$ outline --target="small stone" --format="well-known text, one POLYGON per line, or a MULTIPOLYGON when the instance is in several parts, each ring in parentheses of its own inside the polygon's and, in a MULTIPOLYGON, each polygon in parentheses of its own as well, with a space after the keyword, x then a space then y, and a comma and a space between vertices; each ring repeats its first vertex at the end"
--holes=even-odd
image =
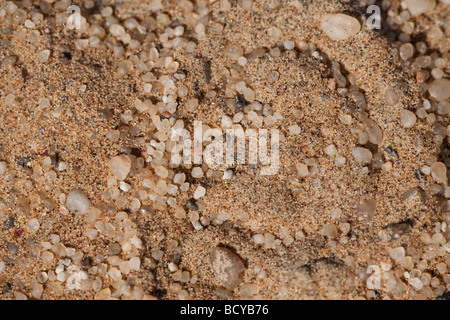
POLYGON ((436 4, 435 0, 405 0, 408 9, 412 15, 419 15, 427 12, 433 9, 435 9, 434 8, 436 4))
POLYGON ((444 101, 450 98, 450 80, 446 79, 437 79, 432 82, 432 83, 428 85, 428 90, 431 96, 435 99, 440 102, 444 101))
POLYGON ((10 253, 14 255, 18 252, 19 248, 19 246, 15 243, 7 243, 7 248, 10 253))
POLYGON ((445 164, 441 162, 434 162, 431 166, 431 174, 434 180, 439 183, 445 183, 447 180, 447 169, 445 164))
POLYGON ((199 167, 195 167, 193 168, 191 173, 192 177, 197 179, 202 178, 204 174, 201 168, 199 167))
POLYGON ((42 50, 38 55, 38 60, 42 63, 43 63, 47 62, 50 56, 50 50, 42 50))
POLYGON ((131 169, 131 159, 126 155, 121 155, 111 159, 108 164, 109 167, 113 175, 117 177, 120 180, 125 180, 129 173, 131 169))
POLYGON ((138 271, 140 270, 140 266, 141 262, 139 258, 138 257, 134 257, 129 260, 129 264, 130 268, 136 271, 138 271))
POLYGON ((5 3, 4 7, 7 13, 11 14, 15 12, 17 9, 18 8, 17 5, 15 5, 13 1, 9 1, 5 3))
POLYGON ((259 291, 259 286, 256 284, 243 284, 239 291, 242 296, 247 297, 251 297, 257 295, 259 291))
POLYGON ((407 110, 403 109, 401 112, 400 117, 403 127, 408 128, 410 128, 414 126, 416 122, 417 118, 414 112, 407 110))
POLYGON ((37 281, 40 283, 45 283, 48 279, 48 274, 46 272, 42 272, 40 273, 39 273, 37 277, 37 281))
POLYGON ((0 175, 2 175, 6 173, 7 171, 7 163, 3 161, 0 161, 0 175))
POLYGON ((327 14, 322 18, 321 25, 321 29, 333 40, 339 41, 348 39, 356 35, 360 30, 361 26, 358 20, 348 15, 342 14, 327 14))
POLYGON ((241 109, 245 107, 247 102, 244 97, 240 94, 237 94, 235 97, 235 104, 234 106, 235 110, 241 109))
MULTIPOLYGON (((414 46, 410 43, 405 43, 407 44, 403 44, 400 48, 399 53, 402 60, 405 61, 409 60, 414 54, 414 46)), ((387 91, 386 93, 386 99, 387 97, 387 91)), ((389 103, 388 104, 389 106, 389 103)))
POLYGON ((336 226, 332 224, 330 224, 324 226, 321 231, 321 235, 330 238, 334 238, 337 236, 338 232, 336 226))
POLYGON ((35 299, 40 299, 42 295, 43 291, 43 286, 35 280, 34 279, 31 283, 32 295, 35 299))
POLYGON ((202 198, 206 193, 206 189, 203 187, 202 186, 198 186, 194 194, 194 199, 197 199, 195 200, 202 198))
POLYGON ((331 156, 335 156, 337 154, 337 150, 334 144, 332 144, 325 147, 325 150, 324 150, 327 155, 333 157, 331 156))
POLYGON ((371 143, 377 145, 381 143, 382 137, 382 131, 381 129, 376 122, 370 119, 366 119, 364 122, 364 126, 367 134, 368 134, 369 140, 371 143))
POLYGON ((290 136, 291 135, 299 135, 301 133, 301 129, 298 125, 294 125, 288 128, 290 136))
POLYGON ((400 98, 399 94, 394 90, 394 89, 390 88, 386 90, 385 95, 385 99, 388 106, 393 106, 397 104, 399 102, 400 98))
POLYGON ((416 289, 418 290, 422 290, 423 286, 423 285, 422 281, 418 278, 410 278, 408 281, 408 283, 416 289))
POLYGON ((128 75, 132 70, 133 68, 133 64, 132 62, 128 60, 123 60, 125 61, 120 62, 118 68, 118 73, 120 77, 124 77, 128 75))
POLYGON ((371 151, 365 148, 360 147, 356 147, 352 149, 352 154, 356 161, 362 164, 366 164, 370 163, 372 159, 372 155, 371 151))
POLYGON ((40 225, 39 221, 35 218, 34 218, 30 220, 28 226, 28 230, 30 233, 34 233, 38 231, 40 227, 40 225))
POLYGON ((81 215, 85 215, 88 211, 90 207, 91 203, 83 191, 79 190, 76 190, 69 192, 66 202, 65 206, 71 211, 73 211, 77 216, 81 215))
POLYGON ((233 291, 239 284, 242 280, 242 277, 245 270, 245 266, 239 257, 230 250, 225 248, 219 247, 214 247, 211 252, 211 259, 212 267, 216 274, 218 279, 224 287, 228 290, 233 291))
POLYGON ((402 247, 398 247, 390 250, 390 256, 393 260, 398 261, 399 261, 405 257, 405 249, 402 247))
POLYGON ((305 177, 309 176, 310 173, 308 168, 307 165, 306 165, 302 163, 298 163, 297 162, 296 167, 298 174, 301 178, 305 178, 305 177))
POLYGON ((357 208, 357 212, 363 219, 367 221, 371 220, 376 210, 376 201, 372 199, 368 199, 357 208))

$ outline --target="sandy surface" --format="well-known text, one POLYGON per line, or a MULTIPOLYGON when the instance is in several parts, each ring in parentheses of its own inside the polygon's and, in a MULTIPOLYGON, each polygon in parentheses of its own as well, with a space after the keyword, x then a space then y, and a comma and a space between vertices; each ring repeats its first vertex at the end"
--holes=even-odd
MULTIPOLYGON (((208 24, 219 23, 224 26, 223 32, 196 39, 192 17, 183 10, 183 1, 163 1, 163 11, 151 11, 152 0, 122 2, 106 1, 90 10, 82 9, 86 16, 107 5, 113 5, 116 17, 122 21, 134 15, 141 21, 164 12, 172 26, 185 25, 185 37, 197 44, 193 51, 167 49, 186 76, 175 83, 188 89, 188 97, 179 97, 177 111, 171 116, 182 120, 190 130, 196 120, 213 127, 220 126, 222 115, 234 116, 238 111, 228 106, 226 88, 236 72, 253 90, 258 101, 283 115, 271 128, 280 130, 284 137, 280 142, 281 168, 275 176, 260 176, 261 165, 235 165, 231 180, 222 180, 223 170, 199 179, 190 178, 190 168, 174 168, 172 175, 183 171, 192 185, 188 191, 176 195, 177 204, 186 208, 187 218, 178 219, 173 207, 158 208, 150 198, 140 199, 140 209, 134 210, 131 204, 141 190, 150 191, 142 186, 143 180, 154 174, 149 163, 143 168, 134 166, 155 136, 150 116, 135 111, 134 99, 161 101, 161 92, 143 92, 144 81, 136 68, 125 78, 119 78, 116 71, 119 61, 108 48, 75 49, 74 41, 80 36, 59 23, 46 33, 44 25, 37 26, 40 40, 34 44, 28 41, 31 31, 26 29, 22 40, 19 32, 23 27, 10 27, 15 35, 3 32, 0 37, 9 44, 0 46, 0 152, 0 159, 8 164, 8 171, 0 176, 0 221, 3 225, 0 256, 6 265, 0 273, 0 298, 57 299, 127 298, 192 299, 246 298, 269 299, 352 299, 362 298, 433 299, 447 292, 445 274, 436 270, 436 265, 446 260, 446 252, 430 258, 424 271, 439 279, 440 284, 425 292, 411 287, 403 272, 414 270, 429 246, 419 239, 426 233, 433 235, 446 210, 442 191, 437 195, 430 191, 435 181, 419 171, 431 156, 440 156, 433 143, 433 125, 420 118, 413 128, 403 128, 399 119, 402 109, 416 110, 421 103, 421 88, 408 68, 400 63, 387 36, 364 27, 351 41, 335 42, 325 36, 318 26, 325 12, 343 12, 361 18, 366 10, 348 1, 254 1, 251 11, 244 10, 240 1, 234 1, 230 12, 221 12, 220 1, 209 1, 208 24), (329 85, 333 76, 330 59, 339 62, 345 75, 353 74, 367 101, 367 114, 383 131, 382 143, 366 147, 393 165, 388 172, 369 164, 364 167, 353 159, 351 150, 358 145, 356 130, 360 119, 352 97, 343 97, 329 85), (233 291, 226 291, 211 265, 211 249, 218 246, 231 249, 243 262, 246 268, 240 285, 233 291), (318 59, 298 49, 284 50, 276 57, 268 53, 241 68, 223 53, 228 45, 240 45, 246 55, 259 48, 274 49, 284 40, 305 41, 315 45, 322 58, 318 59), (108 185, 108 159, 121 154, 130 154, 134 164, 126 181, 132 190, 111 196, 118 186, 108 185), (384 286, 371 291, 367 286, 368 266, 391 264, 393 272, 405 287, 397 292, 384 286), (78 216, 64 207, 67 194, 74 189, 82 190, 101 214, 93 220, 91 214, 78 216), (205 187, 204 207, 199 213, 203 228, 196 231, 188 217, 194 212, 185 207, 198 185, 205 187), (140 269, 123 273, 118 281, 108 272, 118 264, 113 260, 127 261, 135 257, 140 258, 140 269), (389 257, 390 249, 403 246, 412 258, 414 267, 401 269, 389 257), (302 179, 295 172, 295 164, 315 158, 314 174, 302 179), (254 243, 254 235, 273 234, 281 244, 274 249, 254 243), (71 278, 81 287, 73 288, 67 280, 59 281, 55 274, 58 264, 65 264, 64 272, 88 279, 71 278), (376 210, 369 220, 361 216, 356 208, 369 199, 376 200, 376 210), (52 235, 58 235, 66 248, 75 248, 76 255, 58 255, 52 235), (339 166, 323 149, 332 143, 347 162, 339 166), (111 249, 115 245, 122 246, 127 235, 143 242, 128 251, 111 249), (384 92, 391 87, 400 94, 400 103, 388 107, 384 92), (189 276, 180 280, 167 267, 172 262, 189 276), (45 63, 38 62, 37 54, 44 49, 51 49, 50 59, 45 63), (247 295, 240 290, 244 284, 257 284, 257 292, 247 295), (119 141, 109 140, 106 135, 111 128, 122 132, 119 141), (277 39, 267 34, 270 26, 277 26, 283 34, 277 39), (33 233, 28 230, 30 219, 38 219, 41 228, 33 233), (323 235, 323 227, 333 225, 338 232, 331 237, 323 235), (37 286, 36 278, 43 272, 54 277, 37 286), (187 106, 187 100, 197 98, 200 106, 192 112, 187 106), (86 229, 96 229, 100 233, 91 240, 86 235, 86 229), (43 252, 54 252, 54 259, 44 264, 43 252), (301 134, 291 136, 288 127, 300 126, 301 134), (39 100, 49 98, 51 107, 39 108, 39 100), (117 212, 127 212, 127 223, 117 219, 117 212), (230 214, 226 221, 214 220, 223 211, 230 214), (6 105, 5 97, 12 94, 16 97, 13 105, 6 105), (101 289, 93 290, 91 282, 101 279, 101 289), (13 55, 18 60, 9 67, 4 61, 13 55), (10 217, 16 218, 12 228, 3 227, 10 217), (112 234, 104 231, 106 223, 115 226, 112 234), (344 124, 342 118, 352 115, 353 124, 344 124), (331 216, 332 209, 341 209, 340 217, 331 216), (415 196, 405 197, 414 187, 419 189, 415 196), (131 110, 134 116, 131 120, 122 115, 131 110), (67 163, 67 169, 59 171, 59 162, 67 163), (18 252, 11 252, 11 243, 18 245, 18 252), (59 118, 51 113, 56 110, 63 111, 59 118), (445 287, 444 292, 434 291, 440 285, 445 287), (15 231, 19 228, 24 231, 19 237, 15 231), (248 217, 240 218, 243 210, 248 217)), ((435 20, 448 18, 449 6, 442 4, 417 20, 418 34, 435 20)), ((154 20, 153 32, 160 35, 168 24, 154 20)), ((448 53, 445 41, 430 42, 431 47, 448 53)), ((161 49, 161 39, 144 44, 161 49)), ((440 123, 447 128, 448 119, 444 116, 440 123)), ((242 122, 243 128, 252 128, 252 124, 242 122)), ((166 72, 155 67, 155 75, 166 72)))

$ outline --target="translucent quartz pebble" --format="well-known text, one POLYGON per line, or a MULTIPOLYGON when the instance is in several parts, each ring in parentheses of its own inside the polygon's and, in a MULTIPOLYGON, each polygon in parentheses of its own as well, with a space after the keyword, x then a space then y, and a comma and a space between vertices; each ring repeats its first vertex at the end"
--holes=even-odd
POLYGON ((356 161, 362 164, 369 164, 372 159, 372 155, 371 151, 365 148, 360 147, 356 147, 352 149, 352 154, 356 161))
POLYGON ((225 248, 219 247, 214 247, 211 252, 211 260, 213 269, 215 272, 218 279, 226 289, 232 291, 240 284, 245 267, 243 263, 239 257, 230 250, 225 248))
POLYGON ((407 7, 411 14, 414 15, 419 15, 427 12, 435 8, 436 2, 435 0, 406 0, 407 7))
POLYGON ((416 115, 412 111, 406 110, 405 109, 401 111, 400 118, 402 124, 404 128, 409 128, 413 127, 416 122, 416 115))
POLYGON ((446 181, 447 177, 447 169, 444 163, 440 162, 434 162, 431 166, 431 174, 435 181, 439 183, 443 183, 446 181))
POLYGON ((321 25, 321 29, 333 40, 345 40, 357 34, 360 30, 361 26, 358 20, 348 15, 342 14, 327 14, 322 18, 321 25))
POLYGON ((376 145, 380 144, 382 137, 382 131, 376 122, 370 119, 366 119, 364 122, 365 129, 369 137, 369 141, 374 144, 376 145))
POLYGON ((125 180, 129 173, 131 168, 131 160, 128 156, 124 155, 123 155, 112 158, 109 162, 108 165, 110 169, 114 176, 115 176, 120 180, 125 180))
POLYGON ((446 79, 437 79, 428 85, 428 90, 431 96, 439 102, 447 100, 450 96, 450 80, 446 79))
POLYGON ((90 202, 86 195, 85 195, 83 191, 79 190, 75 190, 70 192, 69 191, 66 202, 66 207, 71 211, 75 212, 76 215, 83 215, 87 213, 90 207, 90 202))

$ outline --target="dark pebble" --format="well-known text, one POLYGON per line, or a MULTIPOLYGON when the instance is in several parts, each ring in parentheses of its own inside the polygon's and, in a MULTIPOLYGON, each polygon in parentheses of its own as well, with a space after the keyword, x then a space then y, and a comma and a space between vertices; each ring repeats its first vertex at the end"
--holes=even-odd
POLYGON ((93 259, 90 257, 88 256, 84 258, 81 262, 81 266, 87 269, 91 267, 93 263, 93 259))
POLYGON ((110 245, 108 249, 109 256, 110 255, 116 255, 120 254, 121 250, 121 247, 117 244, 113 243, 115 244, 110 245))
POLYGON ((8 243, 7 246, 9 252, 14 255, 18 252, 19 246, 15 243, 8 243))
POLYGON ((10 218, 6 220, 3 224, 3 227, 7 230, 8 230, 14 227, 15 219, 15 217, 10 217, 10 218))
POLYGON ((194 199, 189 199, 186 204, 186 208, 190 210, 197 211, 198 211, 198 206, 196 204, 194 199))
POLYGON ((243 96, 239 94, 238 93, 235 97, 235 110, 237 110, 245 107, 247 102, 243 96))
POLYGON ((57 166, 60 161, 60 157, 58 153, 55 153, 51 158, 52 164, 55 166, 57 166))
POLYGON ((19 167, 21 168, 28 167, 30 163, 30 159, 32 158, 29 157, 23 157, 17 161, 18 168, 19 167))

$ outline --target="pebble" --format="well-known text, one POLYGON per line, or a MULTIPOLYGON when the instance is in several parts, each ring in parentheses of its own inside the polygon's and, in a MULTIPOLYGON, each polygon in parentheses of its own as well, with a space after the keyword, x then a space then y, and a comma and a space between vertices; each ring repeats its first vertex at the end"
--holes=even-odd
POLYGON ((42 50, 38 55, 38 60, 42 63, 43 63, 47 62, 50 56, 50 50, 42 50))
POLYGON ((434 180, 439 183, 445 183, 447 180, 447 169, 444 163, 440 162, 434 162, 431 166, 431 174, 434 180))
POLYGON ((7 243, 7 248, 10 253, 14 255, 18 252, 19 248, 17 244, 15 243, 7 243))
POLYGON ((35 218, 34 218, 30 220, 28 224, 28 230, 30 233, 34 233, 38 231, 40 227, 40 225, 39 221, 35 218))
POLYGON ((259 286, 256 284, 243 284, 239 291, 242 296, 247 297, 251 297, 257 295, 259 291, 259 286))
POLYGON ((8 218, 5 222, 4 220, 3 227, 7 230, 8 230, 12 228, 13 226, 14 228, 15 220, 16 220, 15 217, 12 217, 8 218))
POLYGON ((131 159, 126 155, 121 155, 113 158, 109 161, 108 165, 112 173, 117 179, 121 180, 125 180, 129 173, 131 169, 131 159))
POLYGON ((450 98, 450 80, 446 79, 437 79, 428 85, 428 90, 431 96, 435 99, 440 102, 444 101, 450 98))
POLYGON ((329 156, 335 156, 337 154, 337 150, 335 146, 335 145, 332 144, 325 147, 325 153, 329 156))
POLYGON ((202 178, 204 174, 201 168, 199 167, 195 167, 193 168, 191 173, 192 177, 197 179, 202 178))
POLYGON ((1 161, 0 164, 0 175, 2 175, 6 173, 7 171, 7 163, 3 161, 1 161))
POLYGON ((301 132, 301 128, 297 125, 293 125, 288 128, 290 136, 291 135, 299 135, 301 132))
POLYGON ((307 177, 310 173, 308 168, 307 165, 306 165, 302 163, 297 163, 296 166, 297 171, 299 176, 302 178, 303 178, 307 177))
POLYGON ((321 235, 329 238, 333 238, 337 236, 338 232, 336 226, 332 224, 328 224, 323 227, 321 231, 321 235))
POLYGON ((374 144, 376 145, 380 144, 380 143, 382 139, 382 131, 376 122, 370 119, 366 119, 364 122, 365 129, 369 137, 369 141, 374 144))
POLYGON ((407 6, 408 9, 412 15, 419 15, 427 12, 433 9, 435 9, 434 8, 436 4, 435 0, 406 0, 405 2, 407 6))
POLYGON ((403 109, 400 114, 400 119, 403 126, 403 127, 408 128, 410 128, 414 126, 416 122, 417 118, 414 112, 407 110, 403 109))
POLYGON ((399 101, 400 99, 399 95, 394 89, 390 88, 386 90, 385 95, 385 99, 388 106, 392 106, 396 105, 399 101))
POLYGON ((423 286, 423 285, 422 281, 418 278, 410 278, 408 281, 408 283, 416 289, 418 290, 422 290, 423 286))
POLYGON ((195 200, 202 198, 206 193, 206 189, 203 187, 202 186, 198 186, 194 194, 194 199, 197 199, 195 200))
POLYGON ((360 147, 356 147, 352 149, 352 154, 356 161, 362 164, 366 164, 370 163, 372 159, 372 155, 371 151, 365 148, 360 147))
POLYGON ((390 256, 393 260, 398 261, 399 261, 405 257, 405 249, 402 247, 399 247, 391 249, 390 254, 390 256))
POLYGON ((409 60, 414 54, 414 46, 410 43, 405 43, 407 44, 403 44, 400 48, 399 53, 402 60, 405 61, 409 60))
POLYGON ((322 18, 321 25, 321 29, 333 40, 345 40, 354 36, 361 30, 361 26, 358 20, 348 15, 342 14, 327 14, 322 18))
POLYGON ((376 201, 372 199, 368 199, 357 208, 357 213, 366 220, 371 220, 372 217, 376 210, 376 201))
POLYGON ((128 60, 123 60, 125 61, 120 62, 118 66, 118 73, 120 77, 124 77, 128 75, 132 70, 133 68, 133 64, 132 62, 128 60))
POLYGON ((65 206, 71 211, 75 212, 77 216, 81 215, 85 215, 88 211, 90 207, 91 203, 83 191, 79 190, 73 190, 68 194, 65 206))
POLYGON ((211 259, 212 267, 215 272, 218 279, 221 283, 226 289, 231 291, 235 289, 240 283, 242 281, 242 277, 245 270, 245 266, 239 257, 230 250, 225 248, 219 247, 214 247, 211 252, 211 259))
POLYGON ((39 283, 37 281, 33 280, 31 283, 32 295, 35 299, 40 299, 41 295, 42 297, 43 290, 43 286, 39 283))

